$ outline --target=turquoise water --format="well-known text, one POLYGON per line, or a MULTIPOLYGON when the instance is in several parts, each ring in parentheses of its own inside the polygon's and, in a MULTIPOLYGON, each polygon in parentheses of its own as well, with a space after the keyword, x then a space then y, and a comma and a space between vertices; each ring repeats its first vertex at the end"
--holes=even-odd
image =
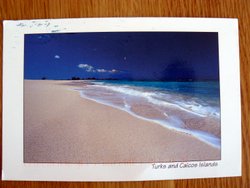
POLYGON ((93 82, 97 84, 110 85, 122 86, 139 87, 146 89, 164 92, 174 92, 178 93, 187 94, 200 97, 205 97, 210 98, 215 100, 219 100, 219 82, 212 81, 208 82, 170 82, 150 81, 132 81, 106 80, 104 81, 95 81, 93 82))
POLYGON ((121 93, 125 95, 146 97, 149 101, 153 99, 158 100, 158 102, 167 102, 179 105, 184 108, 187 107, 187 108, 202 114, 201 110, 208 115, 215 115, 220 116, 220 101, 219 82, 169 82, 135 81, 112 81, 109 80, 105 81, 96 81, 93 83, 121 93))

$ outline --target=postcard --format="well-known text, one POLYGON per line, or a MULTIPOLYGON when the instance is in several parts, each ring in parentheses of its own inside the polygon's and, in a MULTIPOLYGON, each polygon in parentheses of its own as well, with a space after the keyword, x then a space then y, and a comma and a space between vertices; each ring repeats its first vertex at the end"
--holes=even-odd
POLYGON ((241 175, 241 123, 238 25, 238 19, 190 18, 83 18, 81 19, 60 19, 4 21, 3 68, 3 157, 2 180, 70 181, 129 181, 226 177, 241 175))

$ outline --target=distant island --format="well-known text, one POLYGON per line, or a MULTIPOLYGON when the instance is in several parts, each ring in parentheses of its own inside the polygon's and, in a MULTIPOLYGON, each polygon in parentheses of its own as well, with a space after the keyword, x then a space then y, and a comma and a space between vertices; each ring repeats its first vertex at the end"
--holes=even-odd
POLYGON ((67 79, 50 79, 46 77, 42 77, 41 80, 112 80, 123 81, 148 81, 165 82, 198 82, 196 81, 204 82, 215 81, 219 81, 216 79, 200 79, 196 80, 191 78, 187 78, 173 79, 157 79, 153 80, 141 79, 136 79, 128 78, 124 79, 116 78, 102 78, 90 77, 82 78, 75 76, 72 77, 67 79))

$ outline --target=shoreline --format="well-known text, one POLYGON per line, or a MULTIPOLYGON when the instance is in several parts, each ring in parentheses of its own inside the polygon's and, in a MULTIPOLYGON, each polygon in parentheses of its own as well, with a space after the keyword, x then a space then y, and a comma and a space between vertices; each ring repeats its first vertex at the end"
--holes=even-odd
MULTIPOLYGON (((182 129, 161 123, 160 121, 148 119, 144 117, 137 115, 134 113, 128 110, 125 110, 116 106, 106 103, 99 101, 96 100, 83 95, 81 92, 82 91, 78 91, 81 97, 87 100, 90 100, 94 102, 99 104, 108 106, 125 112, 134 117, 142 120, 156 124, 165 128, 172 131, 176 131, 176 132, 184 134, 189 135, 207 144, 215 148, 220 149, 220 144, 217 145, 209 142, 205 139, 201 137, 197 136, 195 136, 196 132, 194 132, 182 129)), ((218 138, 212 137, 214 135, 211 135, 207 134, 207 137, 210 137, 210 139, 216 139, 218 138)), ((77 90, 72 89, 74 90, 72 91, 77 91, 77 90)), ((220 142, 219 140, 216 142, 220 142)), ((197 134, 199 134, 198 132, 197 134)))
MULTIPOLYGON (((77 91, 69 91, 76 87, 77 82, 67 81, 44 81, 24 80, 25 87, 24 148, 24 162, 50 162, 54 163, 58 162, 79 163, 88 163, 145 162, 166 162, 196 160, 220 160, 220 150, 209 145, 192 136, 168 129, 157 124, 137 118, 126 112, 97 102, 82 98, 77 91)), ((85 84, 81 82, 81 85, 85 84)))
MULTIPOLYGON (((136 108, 137 112, 134 111, 133 103, 129 105, 125 99, 126 97, 130 98, 130 94, 128 95, 123 95, 123 93, 119 93, 120 91, 117 93, 116 89, 113 89, 114 85, 111 85, 111 89, 109 95, 115 91, 117 96, 118 94, 124 97, 120 103, 120 105, 116 105, 111 102, 115 99, 110 97, 107 101, 102 97, 98 99, 95 95, 101 96, 107 94, 107 90, 103 90, 103 87, 110 87, 101 85, 101 87, 101 88, 96 89, 87 95, 85 93, 88 89, 78 88, 73 90, 78 91, 81 97, 98 103, 104 105, 126 112, 131 115, 142 120, 157 124, 165 128, 176 131, 182 133, 190 135, 208 144, 213 147, 220 149, 221 144, 220 133, 220 118, 214 116, 210 117, 203 115, 197 113, 172 103, 168 103, 168 107, 166 108, 164 113, 164 117, 159 118, 155 117, 149 117, 153 114, 157 114, 156 109, 153 111, 148 111, 147 106, 148 102, 142 103, 140 105, 145 105, 146 109, 138 105, 136 108)), ((99 85, 95 85, 95 82, 91 81, 84 84, 90 88, 90 87, 94 86, 94 88, 99 87, 99 85)), ((130 92, 134 89, 130 88, 130 92)), ((164 100, 160 102, 166 103, 164 100)), ((123 87, 118 85, 118 88, 123 87)), ((151 98, 147 99, 150 100, 151 98)))

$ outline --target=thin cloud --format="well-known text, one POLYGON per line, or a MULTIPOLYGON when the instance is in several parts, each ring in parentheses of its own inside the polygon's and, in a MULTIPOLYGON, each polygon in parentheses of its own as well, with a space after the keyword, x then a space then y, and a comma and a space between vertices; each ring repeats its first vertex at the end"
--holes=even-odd
POLYGON ((88 64, 79 64, 78 67, 79 68, 83 69, 87 72, 91 72, 106 73, 115 73, 119 72, 118 70, 114 69, 110 70, 102 69, 103 68, 99 69, 96 69, 92 66, 88 64))
POLYGON ((56 59, 60 59, 60 56, 59 55, 55 55, 54 58, 56 59))
POLYGON ((102 72, 103 73, 108 71, 104 69, 103 69, 97 69, 97 72, 102 72))
POLYGON ((78 67, 79 68, 83 69, 87 72, 96 72, 93 66, 86 64, 79 64, 78 67))
POLYGON ((120 72, 118 71, 119 70, 113 69, 109 72, 114 73, 120 72))

